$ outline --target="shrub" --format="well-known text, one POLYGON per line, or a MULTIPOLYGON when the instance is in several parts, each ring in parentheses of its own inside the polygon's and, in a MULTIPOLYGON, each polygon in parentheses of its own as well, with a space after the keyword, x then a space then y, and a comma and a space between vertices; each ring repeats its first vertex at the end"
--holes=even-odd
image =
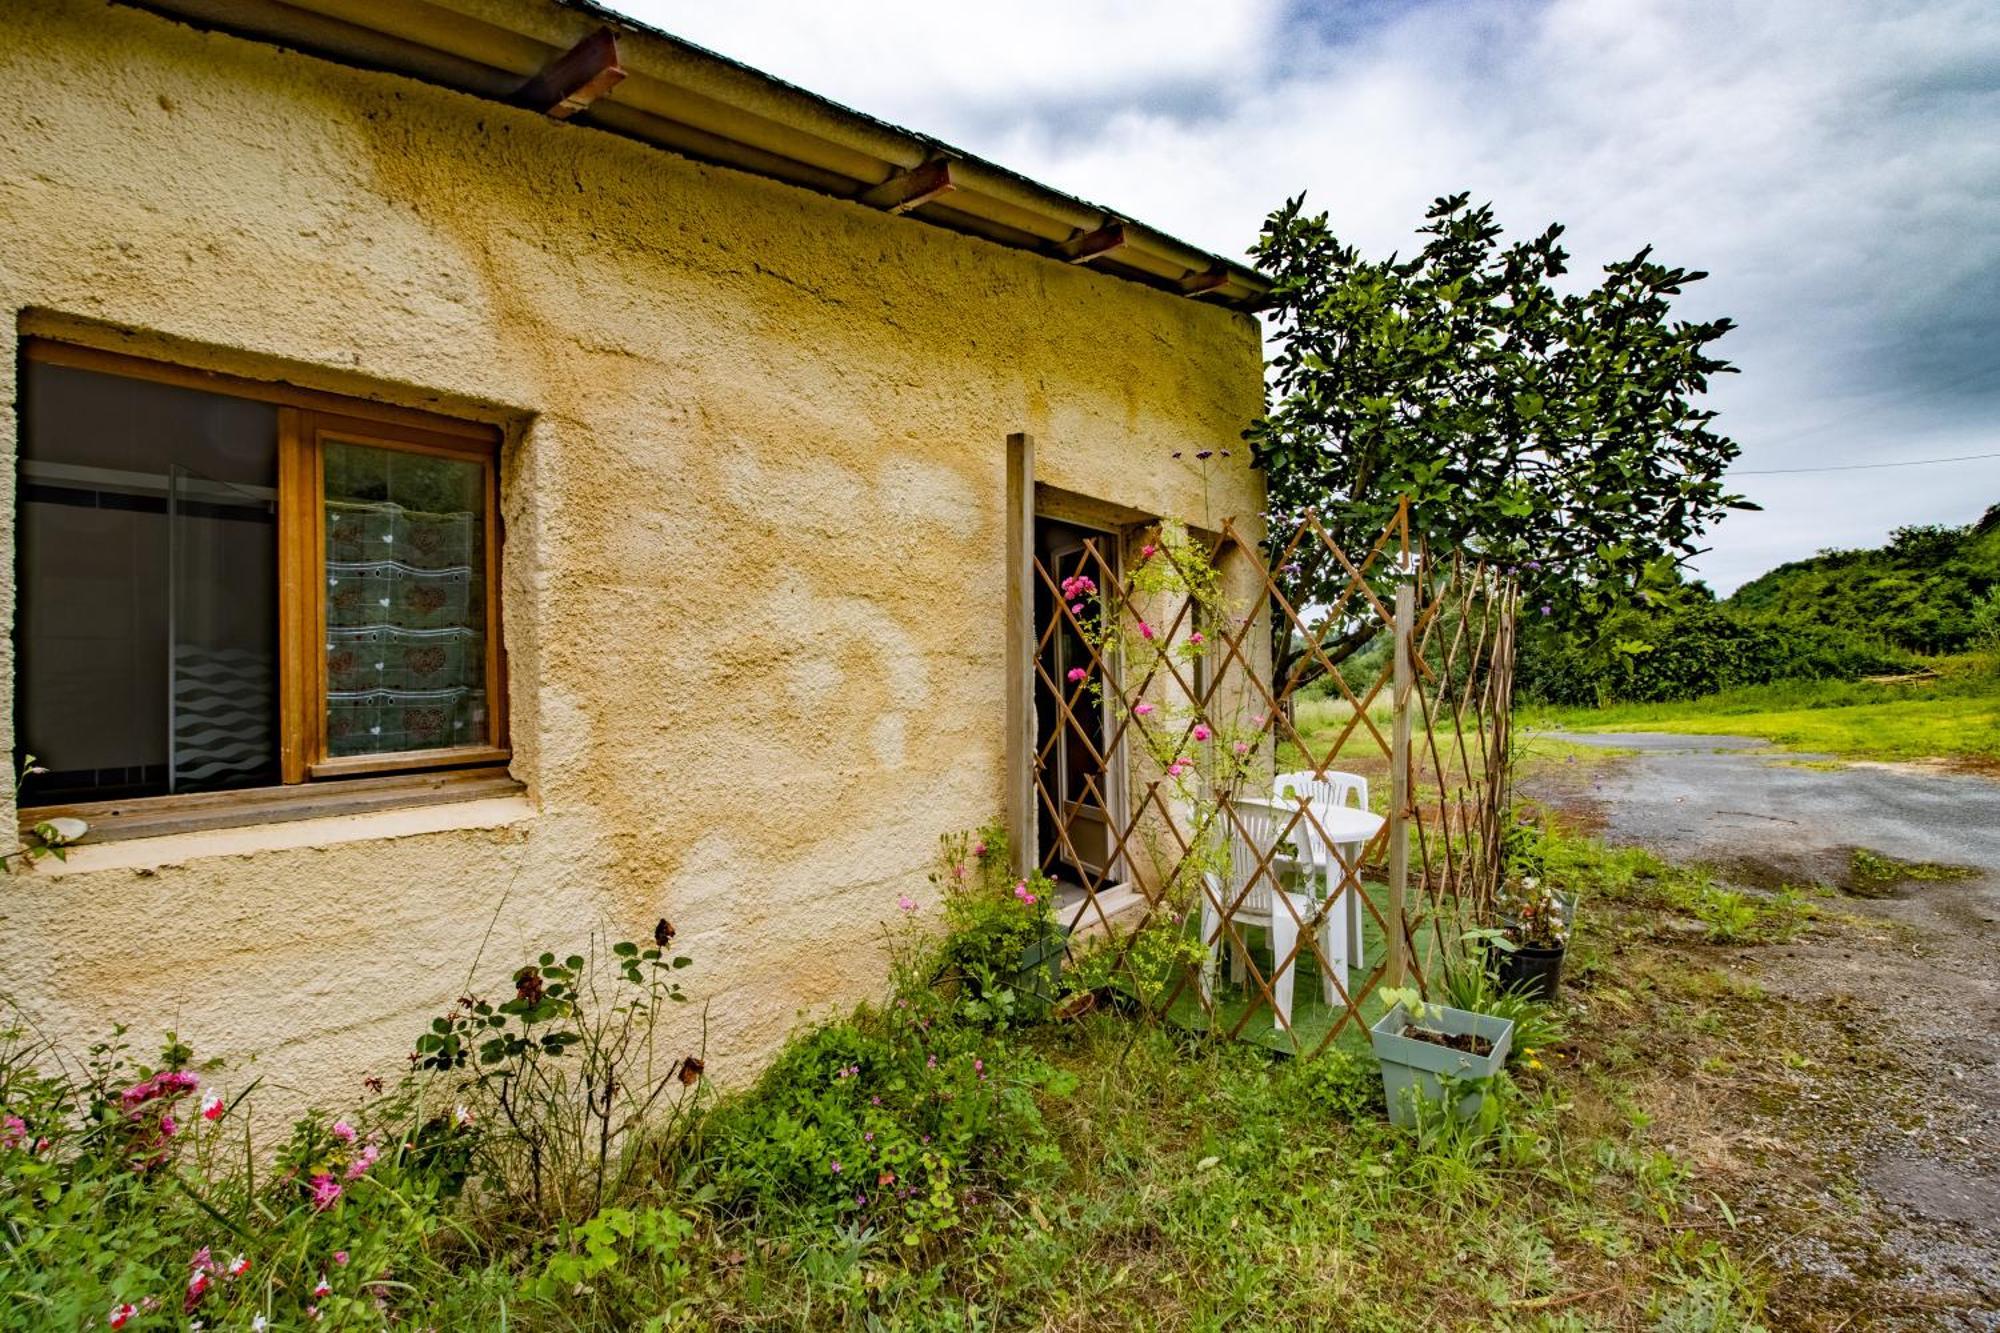
POLYGON ((1065 1095, 1074 1081, 1057 1075, 1041 1058, 975 1026, 955 1022, 953 999, 937 990, 920 988, 900 994, 886 1007, 822 1026, 794 1041, 749 1093, 717 1109, 707 1128, 707 1164, 720 1197, 732 1209, 801 1214, 815 1224, 855 1223, 900 1237, 906 1246, 959 1227, 996 1193, 1041 1177, 1061 1164, 1035 1098, 1038 1089, 1065 1095))

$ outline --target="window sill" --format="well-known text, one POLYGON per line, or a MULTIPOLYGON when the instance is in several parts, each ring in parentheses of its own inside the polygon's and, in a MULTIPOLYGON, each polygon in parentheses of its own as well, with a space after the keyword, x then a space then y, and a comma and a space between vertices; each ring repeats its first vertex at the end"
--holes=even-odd
POLYGON ((534 814, 523 785, 499 768, 352 780, 336 783, 20 810, 22 827, 60 815, 84 819, 92 827, 84 840, 68 849, 67 859, 46 858, 34 864, 34 873, 54 876, 117 868, 145 868, 199 857, 312 846, 458 829, 498 827, 534 814))

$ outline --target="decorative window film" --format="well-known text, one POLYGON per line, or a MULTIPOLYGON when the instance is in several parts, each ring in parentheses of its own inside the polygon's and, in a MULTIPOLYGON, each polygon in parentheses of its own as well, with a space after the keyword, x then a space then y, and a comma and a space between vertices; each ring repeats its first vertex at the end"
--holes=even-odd
POLYGON ((330 757, 456 748, 484 736, 486 728, 483 467, 478 462, 330 440, 323 445, 327 642, 326 740, 330 757))

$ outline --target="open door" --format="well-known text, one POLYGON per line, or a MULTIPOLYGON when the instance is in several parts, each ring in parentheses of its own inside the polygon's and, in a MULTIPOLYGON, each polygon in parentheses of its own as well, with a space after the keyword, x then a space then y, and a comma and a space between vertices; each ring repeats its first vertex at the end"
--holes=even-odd
MULTIPOLYGON (((1088 649, 1045 582, 1037 578, 1035 592, 1035 639, 1041 659, 1036 685, 1036 755, 1041 756, 1038 780, 1050 799, 1036 802, 1043 863, 1053 877, 1096 886, 1118 882, 1124 875, 1116 853, 1116 830, 1124 828, 1125 768, 1111 748, 1113 690, 1100 678, 1098 690, 1079 693, 1069 679, 1071 669, 1096 670, 1088 649), (1051 800, 1060 806, 1060 815, 1050 809, 1051 800), (1066 713, 1065 702, 1076 699, 1066 713)), ((1040 517, 1036 522, 1036 557, 1057 585, 1073 575, 1085 575, 1101 585, 1118 574, 1120 547, 1119 535, 1040 517)))

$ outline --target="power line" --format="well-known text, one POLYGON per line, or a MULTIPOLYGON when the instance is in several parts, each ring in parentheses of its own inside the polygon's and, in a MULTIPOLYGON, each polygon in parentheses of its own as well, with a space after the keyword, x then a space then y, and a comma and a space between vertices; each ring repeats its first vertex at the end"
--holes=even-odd
POLYGON ((1752 476, 1877 469, 1927 465, 2000 458, 2000 452, 1992 452, 1964 456, 1867 464, 1837 465, 1776 469, 1748 470, 1730 470, 1729 476, 1752 476))

